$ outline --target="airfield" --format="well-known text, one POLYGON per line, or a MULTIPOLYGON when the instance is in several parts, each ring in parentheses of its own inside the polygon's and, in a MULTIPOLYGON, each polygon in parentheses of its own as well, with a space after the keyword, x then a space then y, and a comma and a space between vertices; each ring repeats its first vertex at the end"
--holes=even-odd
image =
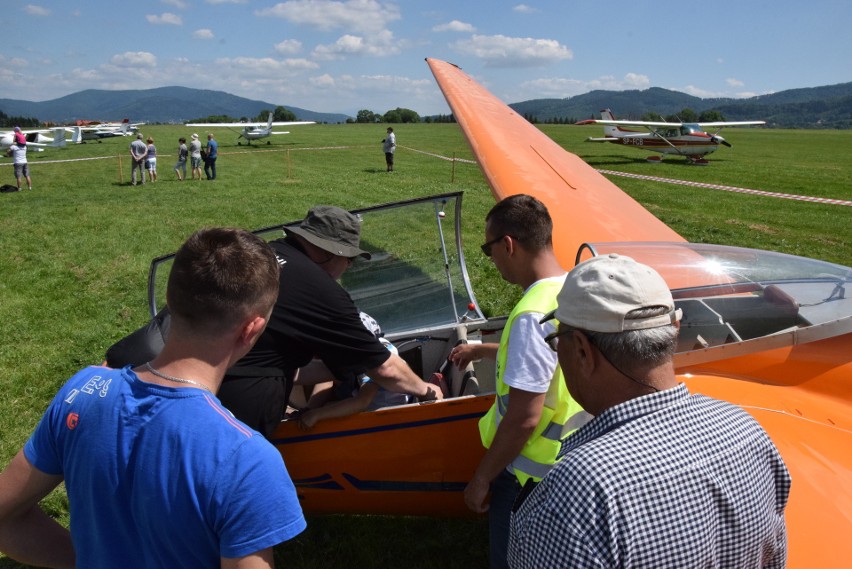
MULTIPOLYGON (((178 139, 195 131, 181 126, 144 126, 140 131, 156 140, 159 182, 130 187, 129 136, 29 154, 34 190, 0 195, 2 258, 0 262, 0 325, 5 342, 0 350, 0 378, 6 395, 0 403, 0 464, 5 465, 25 441, 56 389, 79 367, 100 362, 108 345, 147 321, 145 290, 149 260, 174 250, 195 228, 224 224, 252 229, 301 218, 310 206, 324 202, 351 208, 464 189, 463 235, 468 267, 480 305, 487 315, 507 314, 519 293, 505 283, 477 249, 482 240, 484 216, 494 200, 456 124, 394 125, 398 143, 396 172, 387 175, 380 143, 386 124, 293 126, 290 135, 275 137, 271 145, 236 146, 236 134, 226 129, 211 129, 220 143, 217 181, 177 182, 172 170, 178 139)), ((846 205, 711 188, 717 186, 852 203, 851 132, 726 128, 724 135, 733 145, 709 156, 710 166, 690 166, 682 159, 667 157, 662 164, 648 164, 643 150, 583 143, 585 137, 601 135, 600 127, 541 125, 542 129, 562 146, 586 160, 688 240, 762 248, 852 265, 852 208, 846 205), (706 185, 697 187, 654 180, 647 176, 706 185)), ((488 550, 483 522, 335 517, 309 521, 308 532, 277 550, 280 561, 292 567, 483 566, 488 550)), ((47 509, 67 524, 67 505, 60 491, 48 498, 47 509)), ((14 184, 10 159, 4 158, 0 167, 1 182, 14 184)), ((415 238, 400 228, 400 239, 415 238)))

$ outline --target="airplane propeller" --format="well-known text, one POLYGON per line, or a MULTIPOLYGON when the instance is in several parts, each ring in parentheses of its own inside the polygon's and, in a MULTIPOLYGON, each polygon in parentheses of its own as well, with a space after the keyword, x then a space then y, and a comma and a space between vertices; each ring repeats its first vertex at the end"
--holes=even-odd
POLYGON ((732 147, 733 146, 722 137, 720 136, 714 135, 710 138, 712 142, 718 144, 722 144, 728 147, 732 147))

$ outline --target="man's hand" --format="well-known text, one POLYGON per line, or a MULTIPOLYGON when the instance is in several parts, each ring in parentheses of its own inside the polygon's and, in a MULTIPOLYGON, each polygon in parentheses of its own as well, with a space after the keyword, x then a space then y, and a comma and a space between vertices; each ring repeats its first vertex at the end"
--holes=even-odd
POLYGON ((458 369, 463 370, 472 362, 485 358, 495 359, 498 346, 496 343, 485 343, 481 344, 466 343, 456 345, 449 353, 448 358, 458 369))
POLYGON ((475 477, 468 483, 464 491, 464 501, 468 508, 474 512, 479 513, 484 513, 488 511, 489 505, 486 501, 488 497, 490 489, 490 482, 481 478, 475 477))

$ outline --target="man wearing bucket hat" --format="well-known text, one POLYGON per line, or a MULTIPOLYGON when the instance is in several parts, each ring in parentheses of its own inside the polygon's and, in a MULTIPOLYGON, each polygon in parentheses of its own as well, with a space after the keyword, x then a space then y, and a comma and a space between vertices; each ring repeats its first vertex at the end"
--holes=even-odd
MULTIPOLYGON (((440 390, 425 382, 414 373, 403 359, 387 350, 375 335, 365 328, 353 300, 337 281, 356 257, 370 258, 370 254, 360 248, 360 221, 356 215, 335 206, 315 206, 298 225, 286 228, 286 237, 270 241, 280 268, 279 293, 266 329, 249 353, 228 370, 217 395, 222 403, 241 421, 269 437, 283 418, 294 381, 298 375, 300 384, 328 378, 330 374, 351 391, 359 377, 367 375, 388 391, 406 393, 427 400, 443 398, 440 390), (325 365, 310 365, 316 359, 325 365)), ((159 354, 171 325, 168 309, 164 309, 146 325, 113 344, 106 353, 106 364, 113 368, 141 364, 159 354)))
POLYGON ((759 424, 740 407, 692 393, 676 379, 673 361, 681 315, 664 280, 652 268, 615 254, 592 258, 571 270, 558 297, 558 308, 545 318, 556 318, 560 327, 545 339, 556 350, 570 394, 595 418, 564 441, 558 465, 537 485, 525 488, 513 514, 509 550, 510 567, 521 568, 562 566, 745 567, 783 567, 787 558, 784 512, 791 481, 780 454, 759 424))
MULTIPOLYGON (((370 254, 360 248, 360 221, 356 215, 337 207, 324 205, 313 207, 299 225, 286 228, 287 237, 270 242, 281 266, 281 287, 267 329, 250 352, 229 371, 219 393, 220 399, 237 417, 268 436, 282 419, 297 370, 317 359, 328 369, 316 372, 325 380, 329 371, 339 381, 354 388, 357 379, 365 373, 387 390, 417 396, 424 400, 440 398, 441 392, 417 376, 402 358, 390 352, 362 323, 358 310, 350 296, 337 281, 358 256, 370 259, 370 254)), ((303 371, 298 383, 306 383, 310 380, 303 371)))

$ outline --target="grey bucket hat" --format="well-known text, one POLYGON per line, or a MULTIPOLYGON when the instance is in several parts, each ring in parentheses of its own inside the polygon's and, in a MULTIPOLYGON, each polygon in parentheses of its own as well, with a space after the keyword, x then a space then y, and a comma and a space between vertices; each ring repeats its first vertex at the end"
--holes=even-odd
POLYGON ((317 206, 310 209, 304 220, 297 226, 286 227, 285 231, 289 234, 298 235, 310 243, 332 254, 349 258, 360 256, 370 260, 372 254, 359 248, 360 238, 360 221, 356 215, 335 206, 317 206))

